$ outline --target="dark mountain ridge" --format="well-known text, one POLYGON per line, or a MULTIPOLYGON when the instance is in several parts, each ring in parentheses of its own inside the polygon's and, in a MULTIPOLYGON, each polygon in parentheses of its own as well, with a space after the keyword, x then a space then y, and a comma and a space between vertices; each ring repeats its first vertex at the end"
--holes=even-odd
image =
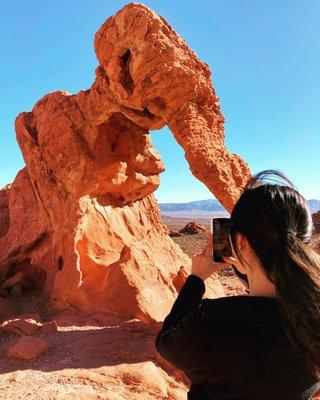
MULTIPOLYGON (((201 211, 209 211, 216 212, 220 211, 225 213, 226 211, 219 201, 215 199, 207 199, 205 200, 199 200, 190 202, 180 203, 160 203, 159 205, 162 213, 171 212, 179 212, 196 210, 201 211)), ((309 205, 311 212, 314 213, 320 210, 320 200, 316 199, 311 199, 307 201, 309 205)))

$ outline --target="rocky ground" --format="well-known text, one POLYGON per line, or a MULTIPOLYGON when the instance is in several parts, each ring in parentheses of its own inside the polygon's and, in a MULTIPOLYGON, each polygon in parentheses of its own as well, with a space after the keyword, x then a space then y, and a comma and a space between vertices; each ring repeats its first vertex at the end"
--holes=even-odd
MULTIPOLYGON (((137 319, 130 320, 106 314, 81 315, 74 312, 62 313, 53 315, 48 313, 36 290, 15 298, 15 309, 20 316, 19 320, 11 322, 11 328, 5 328, 6 321, 0 329, 1 338, 0 345, 0 398, 4 400, 32 399, 104 399, 108 400, 169 399, 179 400, 186 399, 186 393, 190 384, 187 378, 159 356, 154 345, 156 335, 162 325, 161 321, 150 324, 144 323, 137 319), (25 360, 7 356, 8 351, 19 341, 21 337, 43 339, 48 349, 33 359, 25 360), (53 320, 56 328, 50 329, 42 328, 53 320)), ((193 235, 183 235, 174 239, 189 256, 199 252, 206 244, 206 233, 200 233, 193 235)), ((244 292, 244 287, 231 269, 218 272, 227 296, 244 292)), ((0 306, 8 312, 5 320, 9 321, 11 300, 0 297, 0 306)), ((181 229, 185 224, 184 220, 174 221, 168 224, 169 229, 181 229)), ((37 351, 37 342, 33 346, 33 351, 37 351)), ((28 357, 28 353, 22 355, 28 357)))
POLYGON ((158 355, 154 347, 154 337, 161 327, 161 323, 146 324, 138 320, 126 320, 106 314, 99 314, 88 316, 75 315, 68 313, 53 316, 58 328, 56 332, 44 334, 40 331, 31 336, 44 339, 48 342, 48 350, 33 360, 22 360, 14 358, 6 357, 6 351, 19 337, 10 333, 2 333, 0 367, 2 373, 0 377, 0 398, 4 400, 41 399, 104 399, 108 400, 147 399, 183 399, 186 391, 188 382, 182 374, 176 371, 158 355))

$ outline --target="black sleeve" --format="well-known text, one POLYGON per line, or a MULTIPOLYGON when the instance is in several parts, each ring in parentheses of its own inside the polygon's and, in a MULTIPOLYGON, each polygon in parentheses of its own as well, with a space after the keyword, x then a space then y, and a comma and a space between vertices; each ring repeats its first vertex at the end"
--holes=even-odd
POLYGON ((184 285, 181 289, 175 301, 169 314, 164 320, 162 328, 159 332, 155 342, 157 350, 161 356, 177 368, 183 370, 189 378, 193 375, 192 371, 199 369, 204 363, 204 356, 199 335, 199 329, 197 329, 197 316, 202 298, 205 292, 205 285, 202 279, 194 275, 189 275, 184 285))

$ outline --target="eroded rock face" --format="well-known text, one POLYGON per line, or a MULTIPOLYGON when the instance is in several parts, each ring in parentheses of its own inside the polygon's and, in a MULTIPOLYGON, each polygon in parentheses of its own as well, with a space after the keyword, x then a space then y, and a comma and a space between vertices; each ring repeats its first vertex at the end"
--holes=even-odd
POLYGON ((6 235, 10 224, 9 213, 9 195, 10 185, 8 185, 1 190, 0 191, 0 238, 6 235))
MULTIPOLYGON (((0 282, 4 282, 6 278, 14 276, 19 272, 31 266, 31 258, 34 265, 39 265, 39 269, 47 280, 47 274, 46 270, 51 273, 51 267, 52 263, 51 259, 50 228, 46 218, 45 211, 41 206, 37 198, 28 173, 27 168, 23 168, 17 175, 13 183, 0 191, 0 228, 5 234, 0 235, 0 282), (2 208, 1 202, 5 197, 6 201, 2 201, 2 208)), ((28 269, 28 273, 32 271, 32 269, 28 269)))
MULTIPOLYGON (((171 307, 183 280, 190 270, 190 260, 171 239, 166 228, 161 221, 159 208, 152 194, 159 187, 159 175, 164 169, 162 160, 150 141, 149 129, 158 129, 167 124, 184 150, 192 173, 208 187, 227 210, 231 210, 250 174, 247 164, 237 155, 229 154, 224 144, 223 118, 217 97, 212 86, 209 67, 198 59, 180 36, 176 34, 166 21, 141 4, 129 4, 104 23, 96 35, 94 44, 99 63, 96 73, 96 79, 91 88, 73 95, 60 91, 48 94, 38 101, 31 112, 20 113, 16 120, 17 138, 27 166, 18 175, 11 188, 0 192, 0 263, 6 279, 21 269, 21 263, 45 270, 46 278, 44 290, 55 308, 75 307, 87 311, 108 311, 145 320, 162 320, 171 307)), ((208 290, 214 298, 224 295, 218 279, 212 279, 208 290)))

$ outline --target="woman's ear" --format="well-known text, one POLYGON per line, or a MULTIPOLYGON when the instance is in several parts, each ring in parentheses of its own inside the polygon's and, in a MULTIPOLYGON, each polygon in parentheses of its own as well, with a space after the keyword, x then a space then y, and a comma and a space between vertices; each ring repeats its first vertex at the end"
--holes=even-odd
POLYGON ((232 244, 232 242, 230 238, 233 256, 234 257, 229 257, 225 258, 225 261, 229 263, 235 267, 240 273, 245 274, 246 274, 245 267, 243 264, 243 252, 245 244, 245 238, 241 233, 237 232, 235 234, 235 240, 236 250, 232 244))
POLYGON ((237 248, 240 253, 244 255, 250 253, 252 253, 252 249, 248 241, 247 237, 243 234, 239 232, 237 232, 236 235, 236 240, 237 248))
POLYGON ((237 248, 240 252, 248 246, 248 242, 246 236, 239 232, 237 232, 235 237, 237 248))

